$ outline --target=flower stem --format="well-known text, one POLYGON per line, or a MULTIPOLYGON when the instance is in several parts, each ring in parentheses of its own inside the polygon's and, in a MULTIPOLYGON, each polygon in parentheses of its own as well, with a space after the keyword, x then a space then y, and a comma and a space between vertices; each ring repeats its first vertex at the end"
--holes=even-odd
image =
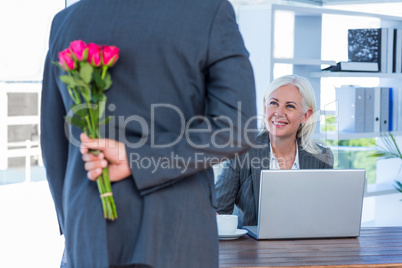
MULTIPOLYGON (((108 219, 113 220, 117 218, 117 212, 116 210, 113 196, 111 195, 112 196, 107 196, 106 199, 107 201, 108 219)), ((112 193, 111 183, 109 177, 109 172, 108 167, 107 167, 102 170, 103 186, 105 190, 105 193, 112 193)))
MULTIPOLYGON (((96 181, 97 183, 99 193, 101 194, 105 193, 104 187, 103 185, 103 181, 102 183, 103 179, 101 174, 100 177, 98 177, 96 181)), ((106 219, 107 217, 106 201, 104 198, 101 198, 103 210, 104 216, 106 219)))
POLYGON ((102 76, 101 74, 102 81, 104 79, 108 68, 108 66, 103 66, 102 71, 102 76))

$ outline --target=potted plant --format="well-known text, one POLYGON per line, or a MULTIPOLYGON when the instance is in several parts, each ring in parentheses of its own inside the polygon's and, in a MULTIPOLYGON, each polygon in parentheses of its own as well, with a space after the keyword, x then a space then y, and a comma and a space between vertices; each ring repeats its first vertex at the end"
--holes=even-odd
MULTIPOLYGON (((400 150, 396 141, 391 132, 387 134, 381 135, 382 138, 384 142, 384 146, 378 146, 378 149, 376 153, 370 156, 381 158, 379 159, 387 159, 398 158, 402 160, 402 155, 401 150, 400 150)), ((402 182, 398 180, 398 177, 395 181, 395 185, 394 185, 397 190, 402 193, 402 182)), ((402 166, 401 164, 397 175, 401 174, 402 166)))

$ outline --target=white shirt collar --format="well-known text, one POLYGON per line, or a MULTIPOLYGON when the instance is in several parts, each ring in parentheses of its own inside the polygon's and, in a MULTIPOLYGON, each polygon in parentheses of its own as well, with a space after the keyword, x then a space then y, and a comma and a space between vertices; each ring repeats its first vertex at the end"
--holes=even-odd
MULTIPOLYGON (((270 169, 280 169, 279 164, 277 159, 273 153, 272 146, 270 142, 270 169)), ((299 161, 299 157, 298 146, 297 139, 296 142, 296 154, 294 162, 291 169, 300 169, 299 161)))

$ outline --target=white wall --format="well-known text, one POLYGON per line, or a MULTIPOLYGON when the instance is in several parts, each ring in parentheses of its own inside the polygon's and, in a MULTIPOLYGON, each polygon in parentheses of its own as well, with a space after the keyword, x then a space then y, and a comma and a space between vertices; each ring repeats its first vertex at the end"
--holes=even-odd
POLYGON ((79 1, 80 0, 66 0, 66 6, 69 6, 79 1))

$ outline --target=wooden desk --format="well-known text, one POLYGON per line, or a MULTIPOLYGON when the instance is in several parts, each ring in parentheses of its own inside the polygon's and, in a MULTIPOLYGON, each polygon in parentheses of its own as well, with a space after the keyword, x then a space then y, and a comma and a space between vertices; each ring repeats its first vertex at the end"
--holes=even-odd
POLYGON ((360 237, 356 238, 320 239, 290 240, 262 240, 258 241, 246 235, 236 240, 221 240, 219 243, 220 252, 219 257, 220 267, 307 267, 373 267, 402 267, 402 227, 379 227, 377 228, 362 228, 360 237))

